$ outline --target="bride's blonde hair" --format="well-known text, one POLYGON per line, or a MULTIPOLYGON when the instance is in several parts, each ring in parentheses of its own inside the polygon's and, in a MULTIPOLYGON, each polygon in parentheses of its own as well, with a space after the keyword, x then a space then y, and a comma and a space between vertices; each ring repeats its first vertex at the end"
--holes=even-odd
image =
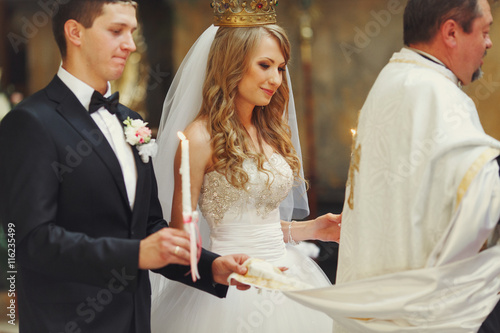
MULTIPOLYGON (((219 27, 209 53, 206 76, 203 87, 203 98, 201 110, 196 118, 207 119, 207 129, 210 135, 213 154, 214 169, 225 175, 228 181, 234 186, 240 188, 247 183, 249 178, 242 166, 244 159, 251 158, 256 160, 259 171, 265 171, 263 165, 266 160, 264 153, 257 151, 249 139, 248 133, 239 120, 235 107, 235 99, 238 89, 238 85, 247 71, 249 64, 249 57, 260 41, 266 34, 277 40, 286 63, 290 60, 290 44, 285 32, 282 28, 276 25, 267 25, 258 27, 219 27)), ((282 83, 268 105, 264 107, 256 106, 253 112, 252 121, 256 128, 260 142, 265 141, 276 152, 283 156, 291 168, 295 177, 300 178, 299 174, 301 163, 291 141, 291 132, 288 123, 288 109, 289 89, 286 78, 283 77, 282 83)))

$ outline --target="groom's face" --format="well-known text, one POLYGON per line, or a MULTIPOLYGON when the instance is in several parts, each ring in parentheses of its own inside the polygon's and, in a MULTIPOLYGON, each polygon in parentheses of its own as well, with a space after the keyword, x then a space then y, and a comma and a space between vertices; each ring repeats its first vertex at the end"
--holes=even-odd
POLYGON ((87 72, 92 78, 91 80, 98 85, 106 84, 106 82, 120 78, 122 74, 127 60, 130 54, 136 50, 136 48, 133 38, 133 33, 137 28, 136 10, 132 5, 124 4, 105 4, 103 7, 103 13, 95 19, 93 25, 89 28, 84 30, 82 36, 82 52, 84 59, 87 72))

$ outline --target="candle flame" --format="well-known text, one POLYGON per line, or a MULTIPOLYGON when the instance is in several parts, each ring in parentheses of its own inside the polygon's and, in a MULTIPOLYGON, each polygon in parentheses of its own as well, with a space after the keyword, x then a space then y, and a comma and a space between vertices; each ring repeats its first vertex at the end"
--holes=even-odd
POLYGON ((183 141, 186 140, 187 140, 187 139, 184 134, 180 131, 179 130, 177 134, 179 138, 179 139, 183 141))
POLYGON ((351 132, 354 137, 357 133, 356 129, 351 129, 351 132))

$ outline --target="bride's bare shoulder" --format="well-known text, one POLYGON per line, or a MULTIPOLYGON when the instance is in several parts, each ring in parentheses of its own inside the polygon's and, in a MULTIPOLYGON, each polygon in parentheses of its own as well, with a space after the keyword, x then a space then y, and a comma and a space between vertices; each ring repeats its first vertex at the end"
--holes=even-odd
POLYGON ((207 120, 203 118, 199 118, 194 121, 185 129, 184 133, 190 141, 190 145, 202 146, 209 148, 210 146, 210 135, 208 131, 207 124, 207 120))

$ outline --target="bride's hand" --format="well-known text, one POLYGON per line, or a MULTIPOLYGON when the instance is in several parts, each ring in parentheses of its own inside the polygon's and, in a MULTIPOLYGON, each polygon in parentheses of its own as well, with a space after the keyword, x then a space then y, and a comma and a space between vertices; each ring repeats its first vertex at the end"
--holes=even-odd
POLYGON ((320 216, 315 219, 313 224, 314 234, 314 238, 318 240, 324 241, 328 241, 339 242, 340 238, 340 234, 342 218, 342 214, 337 215, 329 213, 324 215, 320 216))

